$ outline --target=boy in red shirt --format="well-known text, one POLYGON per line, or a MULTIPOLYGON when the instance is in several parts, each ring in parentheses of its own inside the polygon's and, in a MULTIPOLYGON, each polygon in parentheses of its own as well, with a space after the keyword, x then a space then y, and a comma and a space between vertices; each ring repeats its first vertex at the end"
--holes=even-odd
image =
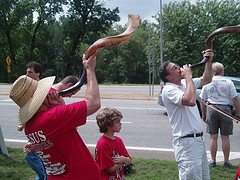
POLYGON ((124 170, 123 166, 124 164, 129 165, 131 162, 131 158, 129 155, 121 138, 114 136, 115 132, 120 132, 121 126, 121 120, 123 117, 121 113, 117 109, 113 108, 106 108, 101 111, 100 111, 96 117, 98 126, 99 126, 101 134, 102 133, 104 133, 102 137, 98 140, 97 146, 95 150, 95 155, 96 161, 100 167, 101 173, 101 180, 124 180, 124 170))

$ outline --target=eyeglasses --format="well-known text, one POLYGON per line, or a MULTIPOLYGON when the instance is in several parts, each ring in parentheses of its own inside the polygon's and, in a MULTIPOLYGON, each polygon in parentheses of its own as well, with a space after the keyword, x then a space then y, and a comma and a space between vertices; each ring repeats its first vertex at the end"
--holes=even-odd
POLYGON ((179 66, 176 64, 172 67, 171 71, 176 71, 174 70, 178 69, 179 66))

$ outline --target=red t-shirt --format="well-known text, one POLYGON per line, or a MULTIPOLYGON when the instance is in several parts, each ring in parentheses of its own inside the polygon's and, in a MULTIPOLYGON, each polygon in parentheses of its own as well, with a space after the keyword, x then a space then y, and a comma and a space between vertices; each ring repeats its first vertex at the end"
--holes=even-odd
POLYGON ((40 113, 34 115, 32 119, 26 123, 25 128, 25 133, 28 138, 33 145, 35 150, 39 155, 42 159, 47 171, 48 176, 48 180, 63 179, 80 180, 95 180, 100 179, 100 171, 98 166, 94 160, 89 150, 84 143, 77 131, 76 127, 86 124, 87 110, 86 101, 82 101, 66 105, 54 106, 47 110, 39 112, 40 113))
POLYGON ((58 90, 52 87, 51 88, 48 93, 48 94, 55 91, 59 91, 58 90))
POLYGON ((95 155, 96 161, 100 167, 101 173, 101 180, 123 180, 124 178, 124 168, 122 167, 118 170, 112 173, 108 173, 106 169, 111 167, 114 166, 114 161, 113 163, 112 157, 117 157, 122 155, 128 157, 130 157, 121 138, 114 136, 115 138, 114 140, 107 137, 103 135, 99 140, 98 140, 96 149, 95 150, 95 155))

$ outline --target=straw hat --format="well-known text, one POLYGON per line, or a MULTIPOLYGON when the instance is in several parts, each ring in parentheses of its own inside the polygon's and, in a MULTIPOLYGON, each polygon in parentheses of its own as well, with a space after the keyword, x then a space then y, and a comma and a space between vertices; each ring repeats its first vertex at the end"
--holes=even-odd
POLYGON ((30 120, 40 107, 45 99, 54 81, 55 77, 55 76, 45 78, 39 81, 37 81, 25 75, 22 75, 15 81, 11 88, 9 97, 20 107, 18 115, 18 120, 20 125, 24 126, 26 122, 30 120))

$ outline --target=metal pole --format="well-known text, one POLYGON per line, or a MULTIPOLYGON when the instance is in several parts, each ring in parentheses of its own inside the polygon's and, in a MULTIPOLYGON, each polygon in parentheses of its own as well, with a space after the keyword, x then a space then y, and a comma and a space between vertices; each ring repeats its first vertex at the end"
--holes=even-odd
POLYGON ((8 72, 8 83, 10 83, 10 74, 8 72))
POLYGON ((161 64, 163 63, 163 44, 162 29, 162 0, 160 0, 160 50, 161 64))
POLYGON ((155 40, 153 40, 153 53, 152 58, 153 70, 152 83, 152 97, 154 94, 154 84, 155 70, 155 40))
POLYGON ((151 57, 150 50, 150 37, 149 35, 148 42, 148 58, 149 72, 149 96, 151 96, 151 59, 150 55, 151 57))
POLYGON ((0 153, 2 153, 6 155, 7 156, 9 156, 7 148, 5 143, 3 134, 1 128, 1 124, 0 127, 0 153))

